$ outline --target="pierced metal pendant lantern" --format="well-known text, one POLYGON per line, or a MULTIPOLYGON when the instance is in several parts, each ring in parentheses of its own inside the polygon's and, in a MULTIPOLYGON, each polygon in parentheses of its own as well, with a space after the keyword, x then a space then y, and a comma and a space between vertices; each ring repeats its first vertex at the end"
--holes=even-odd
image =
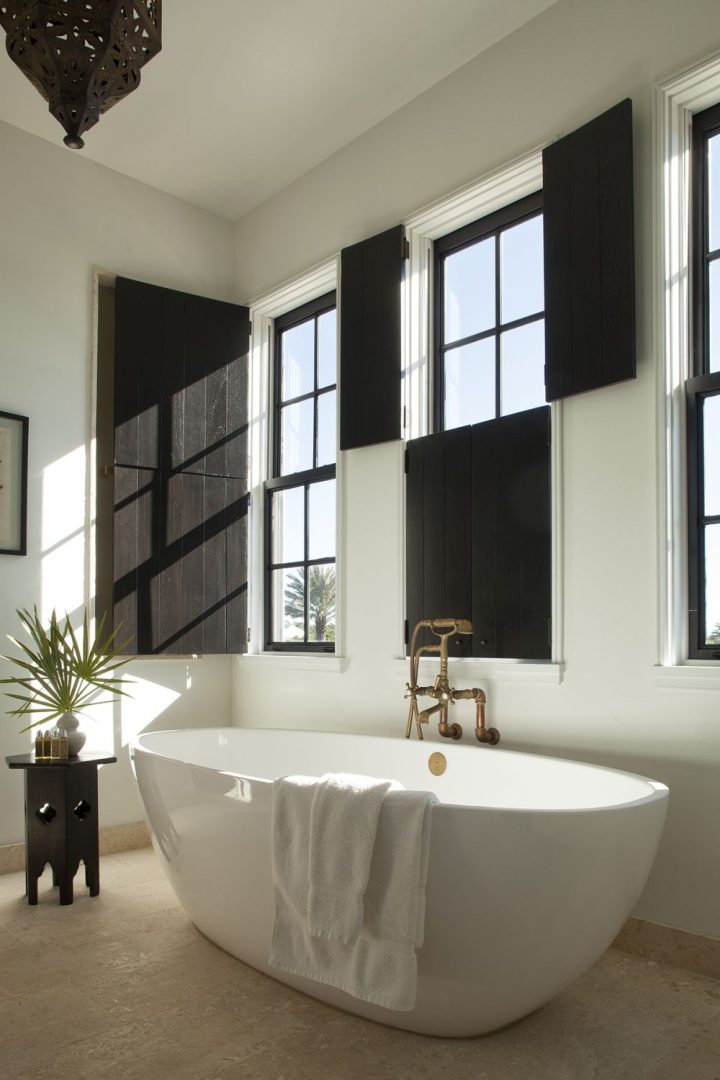
POLYGON ((49 110, 66 131, 65 144, 75 150, 83 147, 82 133, 96 124, 100 116, 139 85, 141 67, 161 50, 161 0, 67 0, 61 2, 46 0, 0 0, 0 25, 7 33, 7 53, 49 104, 49 110))

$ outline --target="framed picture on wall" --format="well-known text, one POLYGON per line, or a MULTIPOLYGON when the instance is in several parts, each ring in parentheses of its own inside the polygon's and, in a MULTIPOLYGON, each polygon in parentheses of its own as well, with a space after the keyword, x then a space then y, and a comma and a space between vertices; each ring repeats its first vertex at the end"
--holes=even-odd
POLYGON ((0 411, 0 555, 25 555, 27 548, 27 487, 29 418, 0 411))

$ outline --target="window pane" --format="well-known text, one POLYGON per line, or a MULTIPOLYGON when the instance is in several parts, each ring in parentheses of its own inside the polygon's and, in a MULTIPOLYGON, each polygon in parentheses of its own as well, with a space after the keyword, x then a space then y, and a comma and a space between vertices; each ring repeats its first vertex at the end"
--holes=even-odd
POLYGON ((282 333, 282 373, 281 386, 282 400, 294 398, 314 390, 314 329, 315 321, 312 319, 282 333))
POLYGON ((705 604, 706 626, 706 643, 720 645, 720 524, 706 526, 705 533, 705 604))
POLYGON ((304 619, 305 579, 305 571, 303 567, 295 569, 287 569, 272 571, 272 603, 273 613, 272 640, 280 642, 301 642, 305 640, 304 619))
POLYGON ((313 444, 314 440, 313 423, 313 398, 281 408, 281 430, 280 475, 286 475, 313 468, 313 444))
POLYGON ((491 237, 446 257, 444 261, 444 343, 449 343, 486 330, 495 325, 495 238, 491 237))
POLYGON ((495 337, 450 350, 445 353, 445 376, 444 427, 448 429, 484 421, 495 417, 495 337))
POLYGON ((709 372, 720 371, 720 260, 716 259, 709 266, 709 309, 708 313, 709 319, 708 337, 709 343, 708 356, 709 372))
POLYGON ((501 334, 501 415, 507 415, 545 404, 544 365, 544 320, 540 320, 501 334))
POLYGON ((272 495, 272 562, 277 563, 299 562, 304 560, 304 486, 276 492, 272 495))
POLYGON ((335 384, 337 380, 336 369, 336 350, 337 346, 336 331, 336 312, 334 308, 320 316, 317 321, 318 331, 318 388, 335 384))
POLYGON ((708 516, 720 514, 720 395, 704 398, 703 405, 703 428, 704 494, 704 514, 708 516))
POLYGON ((544 311, 543 221, 542 214, 502 232, 500 240, 501 276, 501 321, 505 323, 544 311))
POLYGON ((720 246, 720 134, 708 139, 708 190, 709 212, 709 234, 708 238, 709 250, 717 250, 720 246))
POLYGON ((335 462, 336 458, 336 391, 330 391, 318 396, 317 405, 317 417, 318 429, 317 442, 317 467, 335 462))
POLYGON ((310 641, 335 641, 335 565, 327 565, 308 567, 308 636, 310 641))
POLYGON ((336 526, 335 515, 335 479, 313 484, 309 487, 309 544, 308 559, 316 559, 334 557, 335 553, 336 526))

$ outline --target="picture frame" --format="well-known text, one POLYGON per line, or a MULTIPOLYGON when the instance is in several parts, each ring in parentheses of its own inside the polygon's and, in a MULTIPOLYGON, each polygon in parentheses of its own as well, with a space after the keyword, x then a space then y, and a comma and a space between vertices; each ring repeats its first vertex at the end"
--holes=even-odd
POLYGON ((0 411, 0 555, 27 555, 27 497, 29 417, 0 411))

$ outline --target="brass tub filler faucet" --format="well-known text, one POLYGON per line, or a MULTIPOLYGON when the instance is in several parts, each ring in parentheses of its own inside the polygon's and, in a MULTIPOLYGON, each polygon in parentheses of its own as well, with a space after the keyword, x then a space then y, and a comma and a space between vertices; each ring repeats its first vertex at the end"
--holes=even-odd
POLYGON ((496 745, 501 737, 495 727, 485 728, 486 695, 482 689, 477 688, 457 690, 450 686, 448 680, 448 638, 458 634, 471 634, 473 630, 470 620, 445 617, 429 620, 422 620, 415 625, 410 642, 410 681, 406 685, 406 696, 410 701, 405 737, 410 738, 414 721, 419 740, 423 739, 422 724, 427 723, 431 715, 439 713, 438 729, 441 736, 457 740, 462 737, 462 729, 458 723, 448 723, 449 706, 458 700, 474 700, 476 708, 475 736, 480 743, 496 745), (432 686, 419 686, 417 682, 420 655, 424 653, 440 654, 440 670, 432 686), (417 646, 417 636, 423 629, 427 629, 439 639, 439 644, 417 646), (418 704, 418 697, 432 697, 437 703, 420 712, 418 704))

